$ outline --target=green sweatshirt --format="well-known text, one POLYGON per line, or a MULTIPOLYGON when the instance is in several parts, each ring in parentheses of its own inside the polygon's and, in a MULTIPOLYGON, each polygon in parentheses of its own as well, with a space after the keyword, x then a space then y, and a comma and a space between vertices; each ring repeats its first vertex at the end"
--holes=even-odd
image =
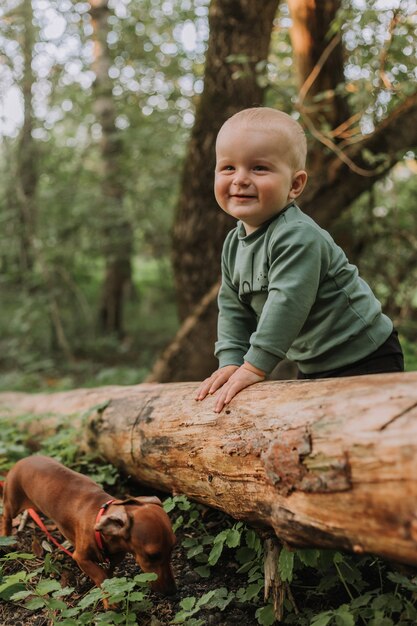
POLYGON ((381 312, 381 306, 368 285, 359 277, 357 267, 349 263, 343 251, 333 240, 330 235, 299 209, 293 202, 278 215, 248 236, 241 222, 229 233, 224 244, 222 258, 222 283, 219 296, 218 340, 214 349, 221 367, 232 364, 239 365, 246 361, 269 374, 284 356, 296 362, 303 373, 315 373, 341 367, 366 357, 378 348, 389 337, 393 327, 391 320, 381 312))

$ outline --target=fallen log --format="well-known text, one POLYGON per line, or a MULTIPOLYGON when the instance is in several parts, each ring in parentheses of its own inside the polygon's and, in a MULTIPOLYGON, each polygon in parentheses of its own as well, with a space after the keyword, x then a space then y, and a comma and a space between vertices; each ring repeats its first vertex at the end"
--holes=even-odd
POLYGON ((417 372, 314 381, 265 382, 244 390, 219 416, 213 412, 214 397, 197 403, 193 398, 197 385, 192 383, 153 384, 78 390, 47 395, 0 394, 0 410, 3 415, 27 412, 60 415, 84 411, 102 402, 90 411, 86 436, 90 447, 99 451, 106 459, 144 484, 173 493, 181 493, 255 525, 273 528, 278 537, 289 545, 343 549, 360 553, 369 552, 417 566, 417 372))

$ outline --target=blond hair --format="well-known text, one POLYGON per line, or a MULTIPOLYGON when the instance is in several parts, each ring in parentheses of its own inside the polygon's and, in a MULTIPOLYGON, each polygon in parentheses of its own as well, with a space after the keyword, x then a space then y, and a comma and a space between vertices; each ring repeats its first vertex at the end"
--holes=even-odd
POLYGON ((287 142, 287 152, 289 161, 295 170, 305 169, 306 158, 307 154, 307 143, 306 136, 303 129, 299 123, 289 115, 281 111, 268 107, 256 107, 242 110, 235 114, 226 121, 221 128, 219 134, 223 128, 231 125, 235 125, 243 126, 247 129, 252 129, 278 132, 287 142))

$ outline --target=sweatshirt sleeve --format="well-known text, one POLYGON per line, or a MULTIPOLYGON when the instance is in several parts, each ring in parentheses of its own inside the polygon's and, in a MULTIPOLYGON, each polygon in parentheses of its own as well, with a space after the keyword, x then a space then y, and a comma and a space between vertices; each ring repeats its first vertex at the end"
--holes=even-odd
POLYGON ((328 270, 330 262, 330 252, 326 241, 315 227, 302 222, 283 227, 270 243, 269 255, 271 260, 268 278, 269 282, 268 296, 255 331, 250 338, 250 347, 244 358, 254 366, 268 373, 282 360, 302 329, 314 304, 321 279, 328 270))
POLYGON ((228 238, 223 249, 222 260, 222 281, 218 298, 219 313, 218 318, 218 339, 215 345, 215 355, 219 361, 219 367, 223 367, 229 365, 242 365, 244 361, 244 357, 250 346, 250 337, 256 328, 256 315, 250 308, 239 299, 238 292, 231 279, 229 264, 227 260, 228 238))

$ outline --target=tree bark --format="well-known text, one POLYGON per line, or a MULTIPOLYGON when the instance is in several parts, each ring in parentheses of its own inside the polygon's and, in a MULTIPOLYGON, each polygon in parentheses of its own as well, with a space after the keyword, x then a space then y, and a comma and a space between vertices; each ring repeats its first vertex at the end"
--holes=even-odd
POLYGON ((184 166, 180 193, 173 233, 173 261, 180 318, 184 320, 215 283, 220 273, 220 253, 225 236, 234 224, 233 220, 218 208, 213 193, 215 158, 215 142, 218 130, 227 118, 241 109, 262 104, 264 89, 259 82, 259 64, 265 63, 267 59, 273 22, 279 0, 212 0, 209 11, 209 25, 210 33, 205 65, 204 90, 197 107, 195 121, 184 166))
POLYGON ((90 10, 94 35, 94 60, 93 67, 96 77, 93 87, 95 98, 93 109, 102 128, 102 134, 100 147, 101 151, 102 170, 101 175, 103 253, 105 257, 106 267, 99 311, 99 323, 101 332, 105 334, 115 334, 120 337, 124 335, 123 322, 123 307, 126 294, 131 282, 131 259, 133 243, 132 227, 123 207, 124 188, 122 160, 123 146, 119 131, 116 126, 116 112, 112 90, 113 85, 109 75, 111 60, 107 42, 107 36, 109 31, 108 20, 108 0, 90 0, 90 10))
MULTIPOLYGON (((369 552, 417 566, 417 372, 324 380, 262 383, 241 392, 219 416, 213 412, 214 397, 198 403, 193 400, 196 384, 146 385, 77 390, 49 395, 0 394, 2 414, 33 413, 71 414, 90 408, 87 444, 113 464, 149 486, 174 493, 181 493, 256 526, 273 528, 279 538, 290 545, 343 549, 360 553, 369 552), (105 401, 100 408, 92 406, 105 401)), ((38 429, 43 420, 34 420, 38 429)))

